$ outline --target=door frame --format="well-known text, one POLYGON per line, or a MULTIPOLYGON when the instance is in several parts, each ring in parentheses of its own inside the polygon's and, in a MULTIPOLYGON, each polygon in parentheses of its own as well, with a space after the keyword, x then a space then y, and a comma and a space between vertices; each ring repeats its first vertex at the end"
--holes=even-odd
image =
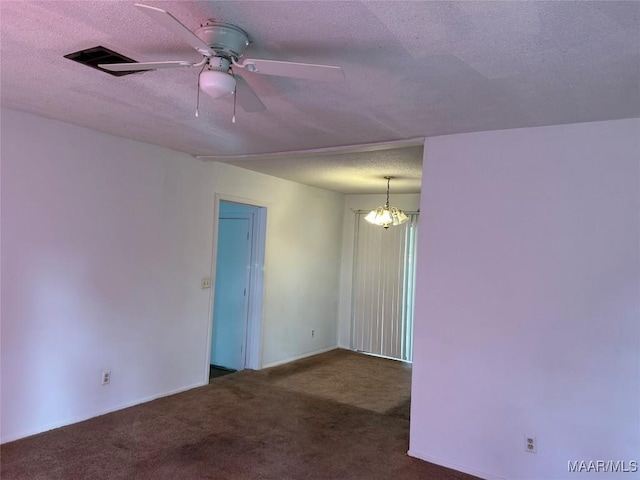
POLYGON ((236 196, 216 193, 214 197, 214 226, 210 273, 211 283, 209 299, 208 320, 208 335, 205 368, 205 384, 209 381, 210 357, 213 328, 213 316, 215 301, 215 278, 217 258, 218 235, 220 211, 220 201, 231 202, 257 208, 251 240, 251 255, 252 261, 250 271, 248 299, 248 313, 246 343, 245 368, 257 370, 262 369, 262 341, 264 301, 264 273, 266 238, 267 205, 263 202, 236 196))

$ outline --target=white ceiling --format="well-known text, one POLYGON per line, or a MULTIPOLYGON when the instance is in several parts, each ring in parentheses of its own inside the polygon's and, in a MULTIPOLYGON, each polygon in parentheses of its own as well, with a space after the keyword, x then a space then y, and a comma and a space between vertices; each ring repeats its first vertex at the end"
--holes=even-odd
POLYGON ((325 189, 347 194, 367 194, 380 193, 386 190, 386 181, 383 176, 392 176, 391 189, 392 193, 419 193, 421 189, 423 154, 423 139, 417 141, 402 141, 348 148, 343 147, 284 154, 274 154, 235 156, 230 159, 215 157, 199 157, 205 160, 215 160, 297 182, 320 187, 325 189))
POLYGON ((490 2, 318 1, 304 2, 264 1, 148 1, 143 3, 167 10, 192 30, 210 18, 238 25, 247 31, 253 43, 245 53, 247 57, 342 66, 347 79, 333 84, 246 73, 245 77, 268 108, 265 112, 245 113, 239 110, 236 123, 231 123, 233 100, 200 96, 200 118, 194 117, 198 69, 159 70, 118 78, 63 58, 66 54, 101 44, 138 61, 180 60, 199 61, 199 54, 127 1, 1 1, 0 6, 1 38, 0 48, 1 96, 3 106, 182 151, 349 194, 384 191, 383 175, 398 175, 396 192, 419 190, 422 155, 415 139, 444 134, 635 117, 640 117, 640 2, 490 2), (336 156, 334 147, 399 142, 400 150, 354 147, 336 156), (257 154, 314 150, 312 154, 261 157, 257 154))

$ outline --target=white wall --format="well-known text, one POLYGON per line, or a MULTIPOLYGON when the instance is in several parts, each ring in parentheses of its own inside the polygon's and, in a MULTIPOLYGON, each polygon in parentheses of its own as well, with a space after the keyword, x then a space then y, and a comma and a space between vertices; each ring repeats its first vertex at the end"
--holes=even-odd
POLYGON ((1 435, 4 442, 200 384, 204 375, 209 291, 200 289, 200 278, 210 272, 213 194, 211 168, 198 160, 176 152, 13 111, 2 110, 2 228, 1 435), (110 367, 112 374, 110 386, 101 386, 101 371, 110 367))
POLYGON ((210 290, 200 289, 201 277, 211 274, 215 193, 227 193, 268 203, 267 246, 263 364, 278 362, 335 346, 341 231, 343 196, 220 164, 207 164, 180 153, 9 110, 2 110, 1 299, 1 442, 5 442, 202 384, 206 379, 210 290), (112 369, 111 385, 102 386, 99 379, 104 368, 112 369), (319 222, 305 221, 305 213, 320 211, 319 222), (313 340, 309 329, 317 329, 313 340))
POLYGON ((270 366, 336 347, 342 223, 343 195, 265 175, 222 163, 213 162, 216 193, 244 200, 248 203, 267 207, 267 232, 264 279, 265 285, 264 302, 262 366, 270 366), (316 336, 310 337, 313 329, 316 336))
MULTIPOLYGON (((349 350, 351 337, 352 283, 353 269, 356 215, 358 211, 369 211, 384 204, 386 200, 386 194, 360 194, 358 195, 346 195, 344 203, 344 213, 342 235, 342 249, 340 275, 340 294, 338 314, 338 346, 349 350)), ((391 187, 390 204, 408 212, 415 212, 419 210, 420 194, 393 194, 393 184, 391 187)))
MULTIPOLYGON (((568 473, 568 460, 640 460, 640 314, 639 203, 640 121, 634 120, 615 121, 446 136, 428 139, 425 150, 420 223, 410 448, 411 455, 487 478, 532 479, 592 478, 592 474, 568 473), (524 452, 524 434, 537 436, 538 453, 524 452)), ((638 472, 623 477, 640 478, 638 472)))

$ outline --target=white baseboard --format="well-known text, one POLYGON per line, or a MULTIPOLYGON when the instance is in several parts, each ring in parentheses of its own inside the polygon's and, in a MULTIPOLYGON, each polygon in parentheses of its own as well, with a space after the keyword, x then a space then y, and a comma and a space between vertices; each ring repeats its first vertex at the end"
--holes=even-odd
POLYGON ((307 353, 297 356, 283 360, 270 363, 262 366, 262 369, 269 368, 281 365, 312 356, 334 350, 340 348, 336 346, 332 346, 326 348, 307 353))
POLYGON ((410 450, 406 453, 412 457, 431 463, 465 473, 487 480, 505 480, 504 478, 494 475, 479 471, 460 465, 437 458, 414 451, 410 450))
POLYGON ((207 378, 207 382, 200 382, 195 384, 170 391, 154 395, 123 404, 105 409, 99 410, 79 416, 66 419, 58 422, 54 422, 38 428, 27 430, 17 434, 10 435, 1 439, 0 443, 3 444, 62 427, 70 425, 117 411, 164 397, 173 395, 209 384, 207 378))

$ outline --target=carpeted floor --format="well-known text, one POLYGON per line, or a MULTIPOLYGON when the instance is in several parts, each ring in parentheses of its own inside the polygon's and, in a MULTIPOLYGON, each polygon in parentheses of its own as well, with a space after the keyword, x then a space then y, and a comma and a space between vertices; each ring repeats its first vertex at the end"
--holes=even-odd
POLYGON ((236 372, 236 370, 232 370, 225 368, 212 365, 210 365, 210 369, 209 378, 210 380, 236 372))
POLYGON ((0 446, 0 479, 10 479, 274 479, 377 479, 470 480, 474 477, 408 457, 410 367, 402 363, 341 350, 334 351, 263 371, 243 371, 213 379, 209 385, 0 446))

